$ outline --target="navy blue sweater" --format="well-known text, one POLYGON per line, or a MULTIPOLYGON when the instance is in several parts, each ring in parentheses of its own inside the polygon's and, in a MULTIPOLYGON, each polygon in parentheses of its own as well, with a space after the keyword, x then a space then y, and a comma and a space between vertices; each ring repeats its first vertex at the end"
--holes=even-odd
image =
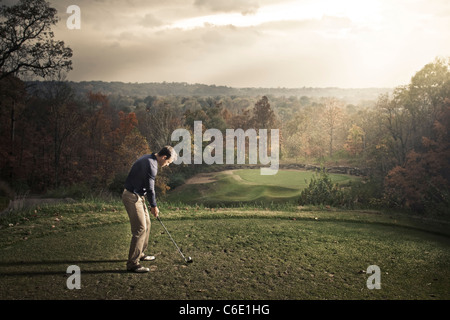
POLYGON ((155 189, 154 189, 156 174, 157 176, 158 166, 157 160, 155 154, 149 154, 143 156, 137 160, 132 166, 125 182, 125 188, 130 192, 135 193, 142 196, 146 195, 151 207, 157 207, 155 189))

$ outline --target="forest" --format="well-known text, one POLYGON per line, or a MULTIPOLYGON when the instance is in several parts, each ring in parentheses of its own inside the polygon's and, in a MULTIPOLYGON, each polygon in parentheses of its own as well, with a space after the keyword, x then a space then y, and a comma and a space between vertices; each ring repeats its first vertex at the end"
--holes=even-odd
MULTIPOLYGON (((280 129, 280 164, 313 164, 326 168, 332 166, 348 166, 364 169, 367 175, 361 184, 352 187, 350 203, 368 207, 379 207, 406 210, 418 213, 448 214, 450 198, 450 59, 437 58, 412 76, 410 83, 383 93, 378 93, 351 100, 331 95, 302 95, 307 91, 278 90, 276 95, 268 89, 266 95, 255 89, 244 92, 232 88, 214 87, 209 95, 206 85, 194 94, 192 90, 200 85, 176 84, 182 87, 189 87, 192 93, 184 91, 169 92, 175 84, 160 84, 166 91, 147 91, 148 95, 136 84, 127 86, 128 90, 106 90, 108 83, 102 83, 103 91, 93 83, 76 83, 65 81, 24 81, 12 75, 1 78, 0 93, 0 140, 1 150, 0 175, 2 196, 7 198, 30 193, 39 194, 63 188, 85 192, 119 192, 131 164, 141 155, 158 151, 163 145, 175 145, 170 136, 175 129, 184 128, 193 132, 194 121, 202 121, 203 129, 216 128, 225 133, 225 129, 252 128, 280 129)), ((212 170, 209 165, 175 165, 158 176, 157 191, 160 196, 182 184, 190 175, 206 170, 212 170)))

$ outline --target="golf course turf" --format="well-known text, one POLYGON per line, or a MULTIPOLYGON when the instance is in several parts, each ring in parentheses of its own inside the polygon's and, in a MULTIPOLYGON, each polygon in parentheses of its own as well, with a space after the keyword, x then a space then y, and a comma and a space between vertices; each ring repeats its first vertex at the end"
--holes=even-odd
POLYGON ((183 252, 196 262, 187 265, 180 256, 160 225, 153 218, 149 253, 157 257, 155 262, 142 263, 151 269, 147 274, 126 273, 125 266, 130 237, 129 224, 120 203, 106 204, 85 202, 44 208, 37 211, 37 217, 32 216, 12 225, 2 226, 0 275, 1 299, 195 299, 275 299, 449 299, 450 240, 444 228, 400 215, 392 215, 375 212, 345 211, 321 211, 298 209, 279 211, 246 207, 242 209, 212 209, 193 207, 162 207, 162 213, 167 227, 183 252), (381 289, 368 290, 366 269, 372 265, 378 265, 381 271, 381 289), (68 290, 66 269, 73 264, 81 269, 81 289, 68 290))
MULTIPOLYGON (((306 186, 309 172, 280 171, 278 177, 260 176, 257 170, 237 170, 203 175, 178 188, 160 203, 161 219, 186 257, 192 257, 194 263, 186 264, 163 228, 153 217, 148 254, 156 255, 156 261, 141 263, 151 271, 144 274, 128 273, 125 267, 131 235, 127 214, 119 198, 107 201, 94 199, 62 204, 45 205, 4 215, 0 219, 0 300, 83 300, 87 299, 156 300, 321 300, 402 299, 445 300, 450 298, 450 230, 448 221, 372 210, 341 210, 334 208, 303 207, 283 200, 296 198, 300 190, 306 186), (371 266, 379 266, 380 289, 371 289, 372 274, 367 273, 371 266), (78 267, 80 289, 70 289, 73 285, 72 265, 78 267), (231 208, 222 205, 236 198, 231 208), (194 203, 182 204, 189 197, 194 203)), ((343 175, 329 175, 334 181, 344 184, 356 178, 343 175)))

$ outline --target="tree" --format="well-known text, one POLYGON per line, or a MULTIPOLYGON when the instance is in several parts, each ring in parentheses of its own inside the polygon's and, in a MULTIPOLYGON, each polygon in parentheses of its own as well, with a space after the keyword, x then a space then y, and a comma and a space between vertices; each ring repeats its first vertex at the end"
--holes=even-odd
POLYGON ((233 114, 231 118, 228 122, 231 128, 235 128, 236 129, 240 128, 244 130, 251 128, 251 124, 249 123, 250 115, 250 109, 243 109, 234 114, 233 114))
POLYGON ((14 76, 11 76, 0 79, 0 152, 1 158, 0 165, 3 170, 7 167, 9 182, 12 182, 13 176, 13 172, 12 168, 16 155, 16 133, 17 121, 21 116, 25 107, 25 101, 26 91, 24 82, 14 76))
POLYGON ((311 156, 310 140, 313 130, 313 123, 310 114, 304 110, 300 110, 288 121, 285 126, 286 134, 286 143, 283 145, 288 155, 296 158, 300 156, 307 157, 311 156))
POLYGON ((65 81, 53 81, 40 93, 44 96, 42 98, 46 108, 46 117, 48 121, 47 129, 51 133, 53 140, 53 157, 54 181, 55 187, 58 187, 60 183, 60 174, 62 162, 62 157, 69 143, 70 139, 80 128, 81 115, 79 110, 79 106, 75 103, 74 94, 71 87, 65 81))
MULTIPOLYGON (((26 96, 25 83, 16 77, 12 76, 4 78, 0 80, 0 113, 2 117, 8 118, 9 126, 9 133, 0 131, 4 137, 8 136, 10 143, 10 150, 13 154, 15 135, 15 129, 18 111, 18 106, 23 106, 24 102, 24 97, 26 96)), ((5 121, 2 126, 8 127, 5 121)))
POLYGON ((40 77, 44 77, 57 74, 62 71, 70 71, 72 68, 72 50, 65 46, 64 42, 55 40, 51 27, 56 24, 58 20, 56 9, 52 8, 49 3, 43 0, 20 0, 18 4, 11 6, 2 5, 0 8, 0 80, 10 75, 16 75, 27 73, 31 73, 40 77))
POLYGON ((358 155, 363 151, 364 147, 364 139, 365 133, 363 129, 354 123, 351 128, 348 130, 348 134, 346 143, 344 146, 347 151, 353 156, 358 155))
POLYGON ((151 151, 148 144, 147 140, 140 133, 138 129, 135 126, 129 133, 124 136, 121 143, 115 151, 118 160, 114 164, 114 172, 123 173, 130 168, 134 161, 135 161, 140 157, 145 154, 149 154, 151 151))
POLYGON ((444 105, 444 100, 450 96, 450 59, 436 58, 434 62, 426 65, 411 78, 411 82, 407 88, 403 103, 411 115, 412 141, 413 147, 416 151, 422 149, 422 136, 431 137, 435 132, 433 128, 436 120, 439 120, 438 115, 442 112, 444 105))
POLYGON ((257 101, 253 109, 253 124, 255 129, 270 129, 274 127, 276 123, 276 117, 274 112, 271 107, 267 97, 263 96, 260 100, 257 101))
POLYGON ((410 84, 396 88, 391 99, 385 95, 380 97, 377 103, 377 108, 379 112, 379 120, 385 131, 386 145, 390 153, 395 157, 396 161, 393 166, 397 165, 404 166, 408 152, 412 150, 420 151, 425 149, 422 143, 422 137, 436 138, 436 134, 433 128, 439 114, 443 111, 445 99, 450 96, 450 60, 436 59, 434 63, 428 64, 413 76, 410 84))
POLYGON ((111 161, 110 150, 112 145, 113 119, 112 120, 113 113, 107 96, 100 93, 89 92, 87 95, 87 100, 88 109, 86 112, 86 121, 82 124, 80 129, 83 135, 82 142, 84 144, 79 152, 83 165, 83 172, 92 179, 102 183, 105 181, 105 177, 109 174, 108 167, 111 161))
POLYGON ((399 97, 399 94, 404 88, 397 88, 394 93, 394 97, 392 100, 386 95, 381 96, 377 103, 378 117, 381 124, 381 129, 384 134, 382 138, 389 153, 395 159, 394 164, 403 164, 406 158, 408 152, 411 148, 411 141, 412 127, 411 115, 407 108, 404 107, 404 105, 399 97))
POLYGON ((341 123, 342 115, 342 111, 341 104, 338 100, 334 99, 327 99, 325 103, 325 110, 323 116, 323 123, 326 132, 329 138, 329 156, 331 157, 333 154, 334 147, 337 131, 341 123))
POLYGON ((146 119, 145 123, 146 127, 144 132, 144 136, 149 143, 150 149, 159 151, 163 146, 171 144, 171 135, 174 130, 181 127, 181 116, 177 110, 169 103, 162 99, 156 101, 150 109, 145 114, 146 119))
POLYGON ((385 191, 386 197, 391 205, 404 206, 412 209, 416 211, 422 211, 430 209, 435 213, 440 211, 448 214, 448 208, 450 203, 450 98, 445 101, 446 105, 438 115, 439 120, 436 120, 433 127, 433 132, 437 139, 433 139, 426 137, 421 138, 423 147, 421 152, 417 152, 413 149, 407 154, 404 166, 397 166, 390 171, 386 177, 385 182, 386 187, 385 191))

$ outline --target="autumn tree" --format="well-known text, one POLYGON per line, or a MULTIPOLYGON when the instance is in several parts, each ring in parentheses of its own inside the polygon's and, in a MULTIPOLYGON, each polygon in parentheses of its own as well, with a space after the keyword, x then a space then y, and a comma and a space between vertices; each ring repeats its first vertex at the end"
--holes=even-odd
POLYGON ((387 149, 385 145, 386 133, 379 120, 377 120, 379 115, 378 110, 372 106, 368 108, 358 108, 351 114, 347 115, 348 120, 351 125, 346 131, 347 135, 344 147, 351 155, 352 153, 352 145, 355 141, 360 147, 356 148, 361 151, 353 160, 355 164, 361 167, 370 168, 372 173, 383 176, 387 172, 388 168, 387 164, 389 157, 387 153, 387 149), (353 137, 350 139, 350 131, 353 131, 351 126, 356 125, 359 129, 352 133, 353 137))
POLYGON ((147 140, 138 130, 138 121, 135 112, 125 113, 120 110, 119 115, 120 122, 119 125, 112 133, 114 140, 113 151, 115 156, 114 159, 115 160, 112 166, 115 172, 120 172, 127 171, 134 161, 136 161, 140 156, 151 153, 147 140))
POLYGON ((388 174, 385 181, 386 187, 385 194, 391 205, 410 208, 416 211, 424 211, 428 209, 436 210, 436 212, 447 213, 450 205, 450 99, 447 99, 443 110, 436 115, 439 120, 435 120, 433 128, 433 134, 436 138, 422 137, 422 151, 412 150, 407 154, 405 164, 394 167, 388 174))
POLYGON ((133 112, 128 113, 128 114, 120 110, 118 114, 120 122, 114 133, 117 136, 126 136, 131 133, 132 130, 137 127, 138 123, 138 121, 135 113, 133 112))
POLYGON ((253 114, 252 121, 254 129, 270 129, 276 127, 276 116, 273 110, 270 105, 268 98, 264 96, 259 100, 257 101, 253 109, 253 114))
POLYGON ((137 128, 133 128, 127 135, 123 137, 123 140, 114 152, 117 154, 117 161, 115 167, 117 172, 122 172, 129 169, 133 162, 143 155, 151 153, 147 140, 140 134, 137 128))
POLYGON ((296 113, 285 125, 286 135, 285 144, 283 144, 287 155, 295 158, 300 157, 308 158, 313 155, 310 143, 311 137, 313 130, 311 114, 306 110, 301 110, 296 113))
POLYGON ((411 116, 411 130, 412 148, 419 150, 423 147, 422 142, 422 137, 436 137, 435 123, 439 118, 443 111, 445 99, 450 97, 450 58, 445 59, 436 57, 435 61, 426 65, 412 77, 410 83, 405 90, 405 96, 402 96, 403 100, 403 104, 408 110, 411 116))
POLYGON ((214 128, 219 130, 223 132, 225 132, 226 128, 227 128, 226 121, 223 116, 224 109, 222 105, 222 102, 217 100, 210 100, 208 105, 207 106, 203 108, 208 118, 206 125, 207 128, 214 128))
POLYGON ((389 152, 396 159, 392 166, 404 164, 408 153, 413 149, 419 151, 424 148, 422 141, 423 137, 435 138, 435 132, 433 128, 438 117, 443 109, 445 99, 450 96, 450 60, 437 59, 432 63, 428 64, 413 77, 409 85, 397 87, 393 93, 392 98, 386 95, 381 96, 377 103, 377 107, 379 114, 377 118, 381 123, 384 136, 385 145, 389 152))
POLYGON ((325 106, 322 104, 317 104, 303 107, 293 114, 290 119, 286 121, 284 126, 285 136, 283 147, 285 149, 287 156, 299 157, 304 159, 319 158, 323 158, 329 149, 329 143, 326 131, 323 126, 323 115, 325 111, 325 106))
POLYGON ((329 156, 332 157, 335 146, 336 135, 337 135, 342 118, 343 113, 342 108, 342 104, 336 99, 329 98, 331 99, 326 99, 325 104, 325 108, 323 114, 323 118, 322 118, 324 129, 328 136, 329 156))
POLYGON ((184 114, 184 122, 187 127, 193 130, 195 121, 202 121, 202 125, 207 129, 210 128, 214 128, 220 130, 224 132, 227 127, 227 124, 223 116, 224 110, 222 106, 222 103, 212 99, 207 99, 201 103, 201 108, 187 109, 184 114))
POLYGON ((86 120, 81 125, 82 139, 79 147, 80 165, 83 172, 89 173, 89 178, 97 182, 104 183, 109 175, 108 168, 112 160, 109 151, 113 144, 113 111, 110 105, 108 97, 104 94, 92 92, 88 92, 87 97, 87 107, 85 111, 86 120))
POLYGON ((364 148, 364 143, 365 133, 363 129, 354 123, 348 131, 348 134, 346 142, 344 146, 347 151, 353 156, 355 156, 360 155, 364 148))
POLYGON ((251 110, 249 109, 242 109, 236 113, 233 113, 229 119, 228 122, 231 128, 247 130, 251 127, 251 124, 249 120, 252 117, 250 116, 251 110))
POLYGON ((385 196, 390 205, 410 208, 416 211, 424 211, 440 206, 448 209, 450 181, 449 168, 450 159, 449 155, 450 149, 449 141, 450 123, 449 99, 450 93, 450 60, 437 59, 432 63, 428 64, 413 77, 409 85, 400 87, 395 90, 392 99, 385 97, 379 100, 381 121, 386 130, 383 140, 389 155, 395 156, 396 161, 391 165, 385 180, 385 196))

